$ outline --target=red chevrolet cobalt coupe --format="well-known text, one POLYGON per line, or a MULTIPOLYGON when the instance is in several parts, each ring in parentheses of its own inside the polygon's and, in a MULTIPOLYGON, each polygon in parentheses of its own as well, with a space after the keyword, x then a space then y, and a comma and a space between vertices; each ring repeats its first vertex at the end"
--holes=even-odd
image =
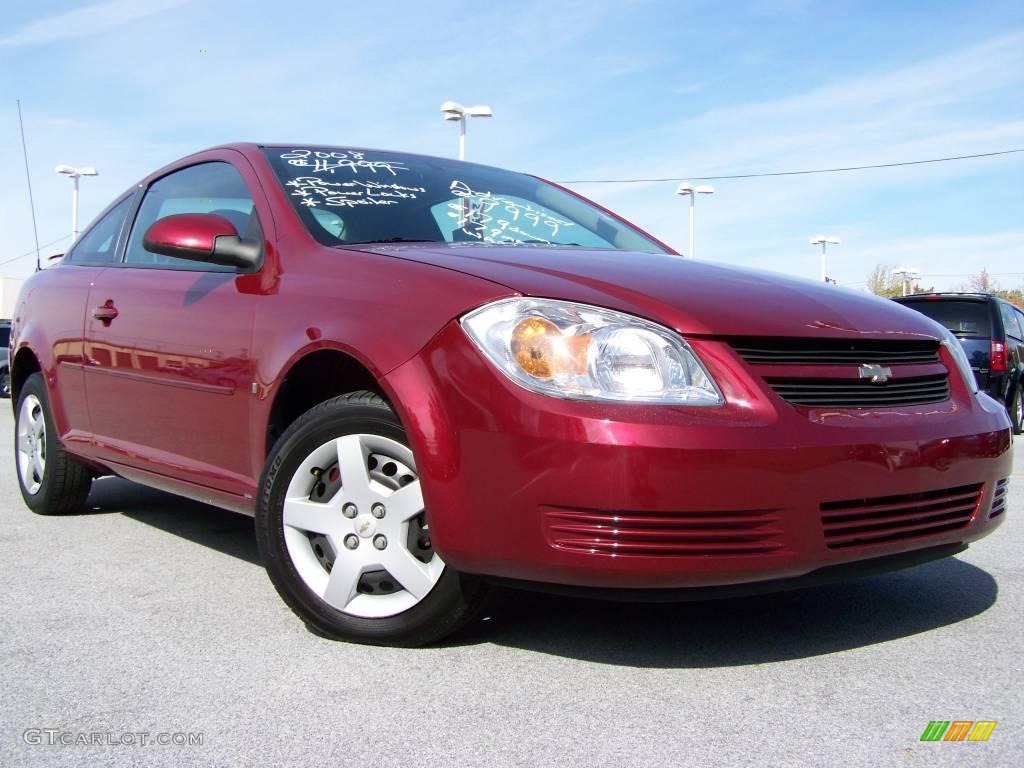
POLYGON ((1004 407, 979 392, 960 346, 939 324, 897 304, 823 285, 688 260, 600 206, 538 178, 468 163, 377 150, 240 144, 203 151, 171 164, 130 189, 101 214, 59 264, 27 280, 14 317, 11 350, 18 478, 27 506, 44 515, 79 510, 95 477, 111 474, 254 516, 260 552, 274 586, 305 623, 326 636, 379 644, 419 645, 440 639, 477 615, 493 583, 595 596, 664 599, 787 588, 898 568, 953 554, 998 527, 1005 515, 1012 435, 1004 407))

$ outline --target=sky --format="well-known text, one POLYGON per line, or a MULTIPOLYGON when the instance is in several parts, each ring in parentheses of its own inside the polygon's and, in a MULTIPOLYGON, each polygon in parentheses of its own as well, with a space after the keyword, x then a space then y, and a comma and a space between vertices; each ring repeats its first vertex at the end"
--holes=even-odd
MULTIPOLYGON (((717 3, 676 0, 521 0, 513 5, 459 3, 227 0, 112 0, 81 2, 4 3, 0 23, 0 276, 28 276, 34 267, 34 244, 16 106, 21 101, 40 240, 45 258, 66 248, 71 229, 71 181, 53 172, 56 165, 95 166, 101 175, 81 180, 80 226, 147 173, 189 152, 235 140, 335 144, 448 155, 457 153, 457 125, 442 120, 441 101, 491 105, 495 117, 469 122, 467 159, 559 180, 717 176, 899 162, 1024 148, 1024 2, 787 0, 717 3)), ((1004 289, 1024 286, 1024 152, 989 158, 843 173, 713 181, 715 194, 697 199, 696 255, 700 259, 818 278, 821 252, 808 241, 818 233, 841 238, 829 251, 829 274, 842 285, 861 289, 875 264, 918 268, 922 284, 953 290, 984 267, 1004 289)), ((572 185, 682 251, 687 247, 687 201, 674 194, 679 182, 572 185)))

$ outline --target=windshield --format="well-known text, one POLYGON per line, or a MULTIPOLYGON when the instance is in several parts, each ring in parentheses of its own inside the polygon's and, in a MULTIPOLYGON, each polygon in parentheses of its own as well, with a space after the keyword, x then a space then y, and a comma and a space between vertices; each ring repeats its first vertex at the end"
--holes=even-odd
POLYGON ((664 248, 635 229, 576 196, 530 176, 474 164, 438 158, 382 151, 329 148, 268 147, 263 150, 302 221, 317 240, 326 245, 411 241, 574 246, 665 253, 664 248))

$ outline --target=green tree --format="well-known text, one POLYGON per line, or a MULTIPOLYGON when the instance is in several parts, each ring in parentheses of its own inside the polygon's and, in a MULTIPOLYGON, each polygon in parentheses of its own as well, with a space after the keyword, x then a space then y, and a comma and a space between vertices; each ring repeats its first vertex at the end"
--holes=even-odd
POLYGON ((867 284, 868 289, 873 293, 879 296, 886 297, 894 297, 902 294, 902 288, 898 281, 894 278, 891 265, 882 263, 875 266, 868 275, 867 284))
POLYGON ((985 293, 1002 298, 1024 309, 1024 292, 1021 288, 1015 289, 1002 289, 996 280, 988 272, 986 267, 977 274, 970 276, 967 282, 959 286, 958 290, 976 293, 985 293))
MULTIPOLYGON (((903 285, 900 279, 894 275, 892 265, 881 263, 876 265, 868 275, 867 286, 870 291, 877 295, 889 298, 903 295, 903 285)), ((911 293, 933 292, 933 286, 923 287, 912 279, 909 288, 911 293)))

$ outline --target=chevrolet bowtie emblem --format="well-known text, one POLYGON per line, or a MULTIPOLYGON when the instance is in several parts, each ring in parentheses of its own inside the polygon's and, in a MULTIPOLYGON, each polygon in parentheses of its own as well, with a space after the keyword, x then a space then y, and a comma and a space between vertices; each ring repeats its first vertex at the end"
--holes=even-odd
POLYGON ((876 364, 862 364, 859 368, 859 375, 861 379, 869 378, 872 383, 883 384, 887 382, 892 375, 891 368, 881 366, 876 364))

